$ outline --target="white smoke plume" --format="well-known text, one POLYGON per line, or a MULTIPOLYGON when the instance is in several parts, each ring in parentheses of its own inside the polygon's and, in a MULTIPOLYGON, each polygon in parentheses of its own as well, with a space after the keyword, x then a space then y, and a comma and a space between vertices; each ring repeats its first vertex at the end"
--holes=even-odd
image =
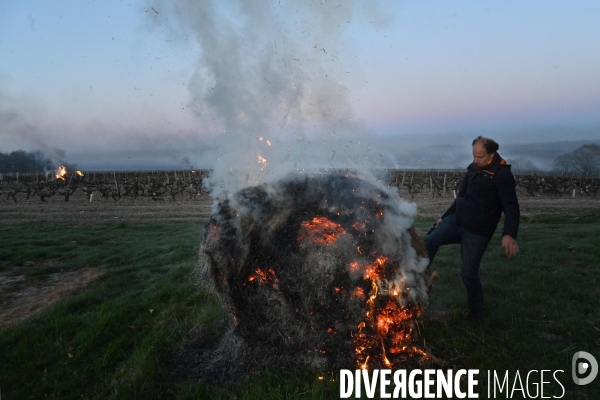
MULTIPOLYGON (((222 305, 233 317, 229 327, 235 334, 226 336, 215 355, 207 359, 229 359, 232 365, 269 365, 294 363, 324 369, 359 361, 365 366, 371 355, 388 364, 382 340, 372 341, 378 336, 375 315, 386 315, 404 307, 408 318, 389 324, 390 350, 398 355, 402 346, 412 349, 415 316, 427 305, 426 256, 416 252, 411 227, 417 207, 401 199, 396 191, 386 187, 385 180, 377 180, 377 171, 393 166, 392 159, 372 143, 369 132, 353 118, 349 88, 345 82, 348 72, 361 70, 349 56, 352 45, 345 32, 352 22, 364 19, 384 23, 376 2, 360 0, 343 2, 286 0, 258 1, 175 0, 150 6, 150 15, 161 28, 167 27, 173 40, 194 38, 201 47, 196 69, 190 83, 190 103, 187 107, 193 109, 202 123, 218 132, 218 157, 208 182, 214 202, 213 213, 205 231, 197 271, 204 287, 218 294, 222 305), (303 226, 322 223, 337 226, 343 233, 335 245, 327 246, 304 239, 303 226), (260 356, 266 346, 280 355, 276 359, 260 356), (236 346, 239 337, 246 341, 246 346, 236 346)), ((411 350, 413 354, 424 355, 423 351, 411 350)))
POLYGON ((363 175, 391 165, 390 157, 375 148, 365 128, 354 120, 349 97, 350 89, 345 83, 348 73, 360 71, 360 67, 348 56, 352 43, 344 32, 353 23, 366 20, 374 22, 371 26, 386 23, 385 15, 374 1, 359 0, 342 2, 281 0, 249 2, 242 0, 223 2, 211 0, 173 0, 148 6, 156 23, 171 30, 174 38, 195 39, 201 48, 196 70, 190 81, 190 106, 204 123, 220 131, 218 157, 209 182, 214 198, 221 198, 249 185, 278 180, 290 172, 320 169, 352 169, 363 175))

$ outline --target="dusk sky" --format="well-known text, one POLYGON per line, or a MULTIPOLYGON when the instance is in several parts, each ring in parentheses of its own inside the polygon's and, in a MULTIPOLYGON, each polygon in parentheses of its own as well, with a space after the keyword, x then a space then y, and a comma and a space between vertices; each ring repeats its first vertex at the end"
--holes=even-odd
POLYGON ((239 135, 278 137, 285 134, 310 137, 320 130, 335 132, 343 142, 346 130, 357 132, 379 143, 389 143, 389 153, 431 145, 462 144, 468 149, 474 136, 481 134, 495 137, 501 144, 600 139, 600 3, 596 1, 350 1, 346 2, 277 0, 260 2, 192 0, 154 1, 62 1, 0 0, 0 151, 24 150, 65 151, 64 159, 87 169, 211 166, 217 150, 233 139, 222 131, 234 130, 239 135), (270 110, 245 110, 246 105, 258 103, 270 110), (332 115, 354 121, 334 124, 332 115))

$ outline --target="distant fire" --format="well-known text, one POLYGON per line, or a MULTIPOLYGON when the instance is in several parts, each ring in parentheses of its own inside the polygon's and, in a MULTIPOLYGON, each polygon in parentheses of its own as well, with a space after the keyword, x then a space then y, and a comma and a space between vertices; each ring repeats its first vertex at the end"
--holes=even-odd
MULTIPOLYGON (((61 166, 57 168, 57 173, 55 174, 56 178, 65 181, 69 173, 68 172, 66 167, 65 166, 61 166)), ((84 175, 81 171, 77 170, 73 173, 80 177, 84 177, 84 175)))
POLYGON ((66 180, 65 177, 68 173, 66 167, 64 166, 60 166, 57 171, 56 176, 57 179, 66 180))

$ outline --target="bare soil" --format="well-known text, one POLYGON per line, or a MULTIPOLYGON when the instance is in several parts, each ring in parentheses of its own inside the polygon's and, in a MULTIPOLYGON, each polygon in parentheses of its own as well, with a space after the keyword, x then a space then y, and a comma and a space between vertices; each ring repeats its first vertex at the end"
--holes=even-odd
POLYGON ((23 197, 15 202, 4 197, 0 202, 0 224, 14 224, 24 222, 60 222, 105 223, 168 221, 206 221, 210 218, 212 201, 208 195, 200 196, 192 200, 187 199, 174 201, 169 197, 154 201, 149 198, 123 198, 119 200, 94 198, 92 202, 88 201, 84 193, 76 192, 67 203, 63 198, 54 196, 43 203, 36 198, 27 200, 23 197))
POLYGON ((62 298, 78 293, 90 283, 100 277, 103 272, 101 268, 87 268, 75 271, 59 272, 35 279, 25 279, 26 270, 42 266, 47 266, 49 262, 39 264, 27 262, 21 267, 16 267, 0 272, 0 326, 7 324, 14 324, 32 315, 40 312, 48 308, 62 298))
MULTIPOLYGON (((96 198, 90 203, 83 192, 79 191, 74 194, 67 203, 59 195, 42 202, 35 198, 27 200, 22 193, 16 203, 4 196, 0 197, 0 225, 24 222, 76 222, 87 223, 118 222, 183 221, 201 222, 210 219, 212 202, 209 195, 198 196, 192 199, 179 197, 175 202, 169 196, 155 202, 149 198, 123 198, 119 200, 96 198)), ((600 197, 580 196, 548 197, 550 196, 530 197, 524 192, 518 193, 522 216, 527 219, 543 214, 576 215, 600 214, 600 197)), ((445 197, 437 196, 433 198, 428 194, 418 194, 413 197, 406 196, 406 200, 417 203, 418 218, 436 218, 442 215, 455 199, 450 194, 445 197)))

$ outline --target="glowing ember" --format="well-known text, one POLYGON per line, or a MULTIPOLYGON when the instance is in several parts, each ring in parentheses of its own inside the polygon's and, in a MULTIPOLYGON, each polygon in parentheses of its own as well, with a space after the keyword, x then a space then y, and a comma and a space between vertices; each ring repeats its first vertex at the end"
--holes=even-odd
POLYGON ((276 287, 279 281, 276 275, 274 270, 271 268, 265 271, 257 267, 254 272, 248 279, 249 282, 254 282, 257 278, 259 282, 263 284, 268 284, 273 287, 276 287))
POLYGON ((365 297, 365 295, 364 291, 362 287, 357 287, 352 294, 353 296, 363 298, 365 297))
POLYGON ((81 171, 77 170, 76 169, 76 174, 81 177, 85 176, 84 175, 81 171))
POLYGON ((268 160, 260 155, 258 155, 258 163, 261 165, 260 170, 263 172, 268 164, 268 160))
POLYGON ((352 261, 349 265, 350 272, 351 271, 358 271, 360 267, 360 264, 356 261, 352 261))
MULTIPOLYGON (((346 230, 341 225, 331 221, 325 217, 321 216, 318 216, 309 221, 302 222, 302 226, 305 230, 307 234, 306 237, 314 243, 325 245, 330 245, 336 241, 340 235, 345 234, 346 230)), ((302 240, 301 236, 298 240, 302 240)))
POLYGON ((230 342, 218 348, 235 352, 226 356, 236 360, 247 356, 248 365, 298 362, 304 366, 328 371, 353 365, 362 368, 393 368, 407 362, 420 362, 431 358, 417 346, 418 332, 416 320, 427 303, 426 257, 413 243, 420 238, 401 226, 411 226, 400 206, 402 201, 361 179, 345 174, 315 176, 294 176, 271 185, 263 185, 246 188, 218 205, 206 229, 200 252, 199 275, 206 288, 217 294, 224 309, 232 314, 230 342))

